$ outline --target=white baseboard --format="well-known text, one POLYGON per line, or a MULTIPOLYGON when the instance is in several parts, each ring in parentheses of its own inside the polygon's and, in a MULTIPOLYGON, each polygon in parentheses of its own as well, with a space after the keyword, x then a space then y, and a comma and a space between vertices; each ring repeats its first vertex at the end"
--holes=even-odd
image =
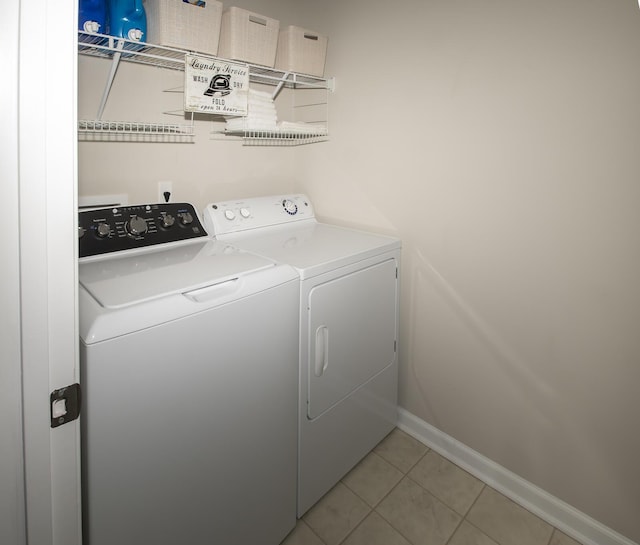
POLYGON ((520 505, 584 545, 639 545, 609 528, 489 459, 400 407, 397 426, 402 430, 520 505))

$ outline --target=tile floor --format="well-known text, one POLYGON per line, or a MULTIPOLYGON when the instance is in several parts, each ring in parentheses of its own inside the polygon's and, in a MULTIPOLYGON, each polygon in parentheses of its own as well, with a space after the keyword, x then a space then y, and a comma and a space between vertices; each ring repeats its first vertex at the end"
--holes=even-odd
POLYGON ((280 545, 580 545, 575 541, 398 429, 394 429, 383 441, 298 521, 297 526, 280 545))

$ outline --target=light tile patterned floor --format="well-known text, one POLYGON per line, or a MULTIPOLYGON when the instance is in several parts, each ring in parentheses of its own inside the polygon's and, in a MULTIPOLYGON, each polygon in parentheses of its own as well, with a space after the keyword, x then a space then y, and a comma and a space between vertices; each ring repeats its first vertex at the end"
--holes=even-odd
POLYGON ((403 432, 396 428, 381 443, 299 520, 296 527, 280 545, 580 545, 578 543, 403 432))

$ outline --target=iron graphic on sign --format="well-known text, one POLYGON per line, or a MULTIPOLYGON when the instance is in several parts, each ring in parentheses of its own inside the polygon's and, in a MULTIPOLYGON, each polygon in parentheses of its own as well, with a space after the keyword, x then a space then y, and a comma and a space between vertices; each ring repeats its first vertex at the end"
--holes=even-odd
POLYGON ((246 115, 249 84, 249 67, 245 64, 238 64, 216 59, 193 55, 185 55, 185 111, 216 114, 221 115, 246 115))

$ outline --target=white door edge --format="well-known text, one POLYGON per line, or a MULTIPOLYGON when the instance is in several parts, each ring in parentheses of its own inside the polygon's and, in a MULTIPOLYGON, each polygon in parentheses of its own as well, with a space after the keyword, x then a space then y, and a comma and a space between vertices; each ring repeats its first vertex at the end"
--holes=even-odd
POLYGON ((20 286, 18 212, 19 197, 18 186, 18 149, 16 136, 18 132, 18 70, 19 0, 12 0, 3 5, 3 15, 0 19, 0 65, 3 71, 2 98, 0 102, 0 191, 0 200, 4 208, 0 221, 0 246, 2 253, 3 264, 0 268, 0 303, 3 313, 2 326, 0 330, 0 382, 3 391, 0 397, 0 481, 0 543, 8 545, 24 545, 26 541, 26 516, 24 506, 24 480, 22 426, 22 400, 19 290, 20 286))

